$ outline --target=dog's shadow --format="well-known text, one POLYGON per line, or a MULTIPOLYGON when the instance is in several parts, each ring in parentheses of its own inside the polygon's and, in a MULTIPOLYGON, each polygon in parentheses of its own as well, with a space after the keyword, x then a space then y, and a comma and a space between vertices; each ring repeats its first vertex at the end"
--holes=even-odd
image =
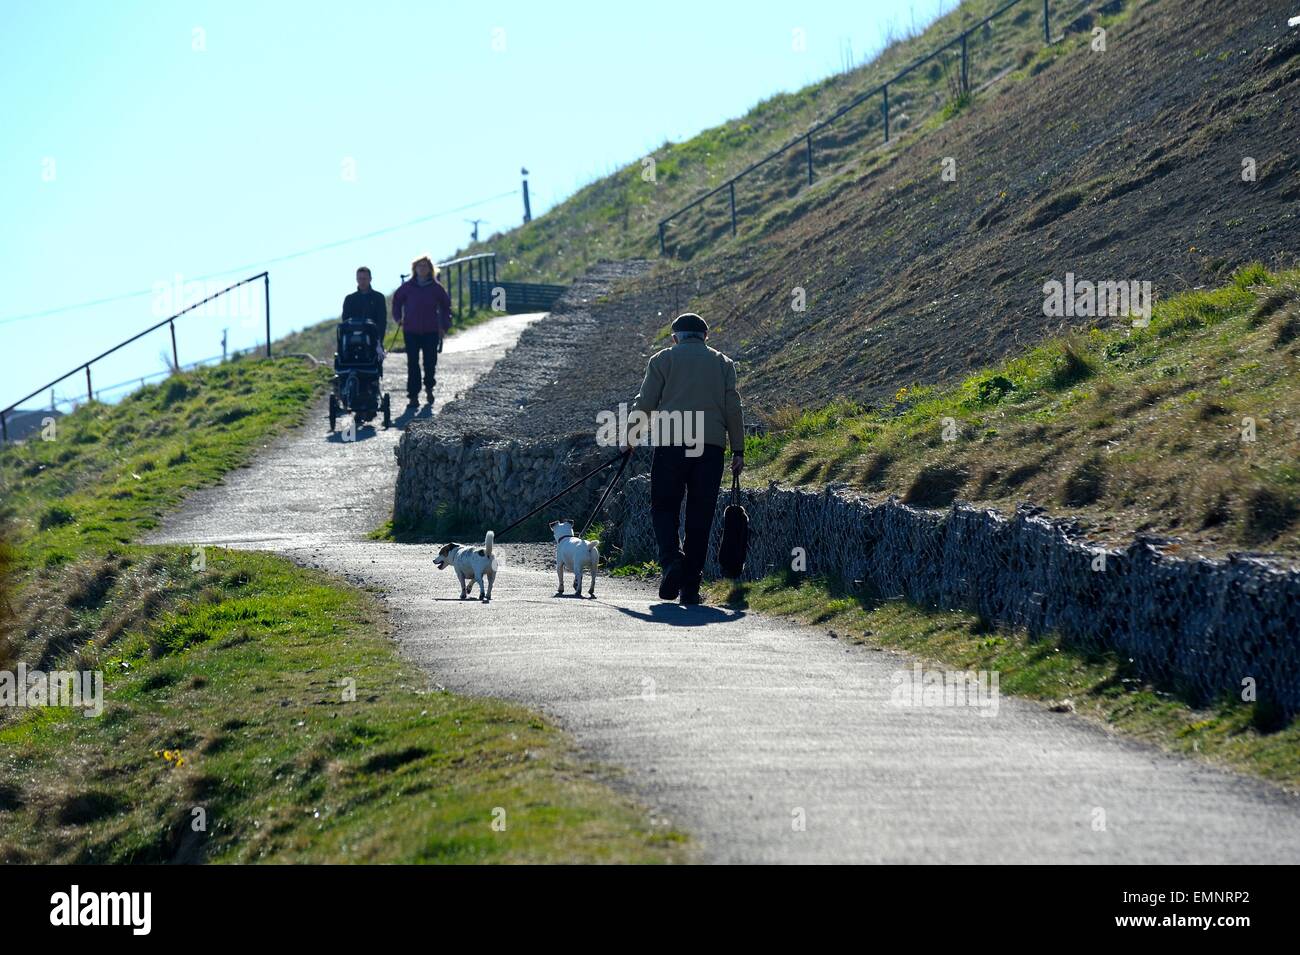
POLYGON ((710 624, 740 621, 746 614, 743 610, 727 609, 709 605, 686 606, 673 602, 665 601, 651 604, 648 612, 622 607, 618 608, 619 612, 645 622, 689 627, 704 626, 710 624))

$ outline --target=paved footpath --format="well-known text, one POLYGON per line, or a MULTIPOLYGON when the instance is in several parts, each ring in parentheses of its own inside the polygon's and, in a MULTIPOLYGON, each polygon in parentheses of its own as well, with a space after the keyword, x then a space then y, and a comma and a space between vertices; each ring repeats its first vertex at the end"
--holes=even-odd
MULTIPOLYGON (((402 651, 450 691, 508 698, 544 712, 576 737, 585 754, 623 770, 625 784, 657 815, 690 832, 703 860, 721 862, 950 862, 1247 863, 1300 861, 1300 801, 1257 783, 1116 738, 1076 717, 1003 696, 994 717, 968 707, 899 708, 890 704, 895 674, 914 662, 903 654, 844 646, 821 631, 750 613, 662 603, 645 584, 600 577, 596 600, 555 597, 555 572, 545 564, 546 545, 499 545, 504 562, 491 605, 458 601, 454 577, 431 567, 432 547, 365 540, 365 534, 389 517, 396 471, 393 449, 401 431, 365 431, 351 444, 328 435, 324 404, 304 428, 275 442, 220 486, 197 493, 155 535, 155 541, 271 550, 385 591, 402 651)), ((535 316, 511 316, 449 338, 440 362, 438 407, 486 372, 535 316)), ((403 402, 404 356, 394 355, 385 372, 396 410, 403 402)))

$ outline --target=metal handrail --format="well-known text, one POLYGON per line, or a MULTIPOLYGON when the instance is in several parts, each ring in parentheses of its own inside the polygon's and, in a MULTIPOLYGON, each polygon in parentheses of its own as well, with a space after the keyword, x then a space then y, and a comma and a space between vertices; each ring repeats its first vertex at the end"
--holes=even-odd
POLYGON ((93 400, 94 392, 91 381, 91 365, 166 325, 170 325, 173 356, 173 367, 180 368, 175 332, 174 321, 189 312, 237 288, 260 279, 264 281, 266 334, 266 357, 271 357, 269 272, 264 271, 226 287, 185 308, 125 340, 49 382, 0 411, 0 440, 8 442, 7 417, 10 412, 17 410, 19 405, 80 371, 85 370, 87 389, 87 400, 93 400))
MULTIPOLYGON (((805 144, 808 152, 807 168, 809 184, 813 182, 812 137, 867 100, 879 95, 884 96, 885 122, 885 142, 889 140, 888 111, 888 88, 954 46, 961 44, 963 57, 962 78, 965 85, 967 74, 966 56, 968 37, 1025 0, 1009 0, 1005 4, 949 41, 909 65, 888 80, 860 94, 828 117, 819 121, 781 147, 754 162, 718 186, 702 194, 659 221, 658 233, 661 256, 666 256, 665 228, 671 221, 725 190, 731 193, 732 234, 736 232, 735 185, 739 180, 798 145, 805 144)), ((1050 0, 1043 0, 1044 43, 1050 43, 1050 0)))
POLYGON ((455 317, 460 320, 464 307, 464 293, 465 289, 463 271, 468 266, 471 288, 470 309, 473 313, 474 303, 472 292, 472 283, 476 281, 497 281, 496 252, 485 252, 457 258, 445 262, 437 263, 437 268, 447 277, 445 286, 451 298, 451 267, 455 266, 456 290, 455 317))
POLYGON ((485 259, 495 259, 497 253, 493 252, 487 252, 461 257, 445 262, 437 263, 438 268, 445 268, 453 265, 457 265, 474 260, 485 259))

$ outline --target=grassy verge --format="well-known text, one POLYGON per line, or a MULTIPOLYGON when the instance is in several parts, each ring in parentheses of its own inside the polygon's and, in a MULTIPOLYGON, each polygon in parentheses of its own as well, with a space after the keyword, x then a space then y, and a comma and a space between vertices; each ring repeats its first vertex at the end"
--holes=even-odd
POLYGON ((276 557, 211 550, 204 570, 192 569, 190 553, 160 548, 130 548, 93 561, 47 570, 27 595, 29 618, 44 624, 69 613, 90 636, 68 650, 78 667, 104 670, 108 700, 102 716, 91 720, 72 710, 43 709, 0 723, 0 858, 7 862, 656 862, 678 858, 679 835, 647 824, 642 813, 577 760, 563 736, 521 707, 427 689, 424 674, 398 659, 382 630, 382 615, 373 598, 276 557))
POLYGON ((191 489, 215 482, 305 415, 329 374, 301 360, 240 361, 176 376, 112 406, 89 404, 57 422, 55 434, 0 450, 4 505, 0 523, 0 672, 28 668, 102 672, 104 708, 95 719, 67 708, 0 706, 0 862, 328 861, 475 862, 660 862, 683 858, 682 835, 656 823, 575 754, 564 736, 521 707, 428 689, 426 675, 397 657, 377 601, 339 581, 266 554, 140 546, 132 542, 191 489))
POLYGON ((1293 791, 1300 791, 1300 719, 1272 732, 1261 731, 1256 724, 1260 716, 1255 705, 1224 698, 1203 709, 1193 708, 1165 689, 1144 683, 1134 674, 1129 663, 1109 653, 1091 652, 1058 639, 1031 640, 1023 631, 994 630, 972 613, 926 609, 898 600, 880 602, 863 597, 830 580, 778 575, 749 584, 713 583, 707 589, 713 600, 824 627, 844 642, 901 650, 952 669, 998 671, 1000 691, 1043 702, 1054 709, 1073 711, 1111 729, 1183 755, 1197 757, 1231 769, 1256 775, 1293 791))
POLYGON ((1074 516, 1102 540, 1125 540, 1137 531, 1182 536, 1213 552, 1246 547, 1300 555, 1300 398, 1300 271, 1275 274, 1251 265, 1221 289, 1191 292, 1156 304, 1149 326, 1093 328, 1045 344, 1013 360, 970 376, 954 387, 902 387, 891 402, 874 408, 840 401, 819 409, 782 408, 769 415, 769 434, 747 440, 749 484, 775 479, 807 486, 841 481, 867 491, 893 493, 918 506, 942 507, 959 498, 1009 509, 1026 499, 1074 516))
POLYGON ((170 377, 162 383, 146 386, 114 405, 91 403, 56 421, 51 440, 34 439, 0 450, 0 488, 4 489, 3 515, 12 522, 11 532, 21 544, 20 557, 25 566, 52 564, 134 541, 191 490, 217 482, 227 472, 248 462, 259 447, 303 420, 314 399, 327 385, 330 373, 298 358, 266 360, 243 359, 170 377))

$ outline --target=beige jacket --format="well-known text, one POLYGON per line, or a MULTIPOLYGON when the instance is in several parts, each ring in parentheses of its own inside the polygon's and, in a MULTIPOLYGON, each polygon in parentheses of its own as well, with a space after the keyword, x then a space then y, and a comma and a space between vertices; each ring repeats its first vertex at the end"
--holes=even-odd
POLYGON ((651 356, 639 393, 633 401, 632 410, 688 413, 698 411, 703 413, 703 443, 725 448, 729 442, 733 453, 744 453, 744 436, 741 399, 737 389, 736 363, 698 338, 688 338, 651 356))

